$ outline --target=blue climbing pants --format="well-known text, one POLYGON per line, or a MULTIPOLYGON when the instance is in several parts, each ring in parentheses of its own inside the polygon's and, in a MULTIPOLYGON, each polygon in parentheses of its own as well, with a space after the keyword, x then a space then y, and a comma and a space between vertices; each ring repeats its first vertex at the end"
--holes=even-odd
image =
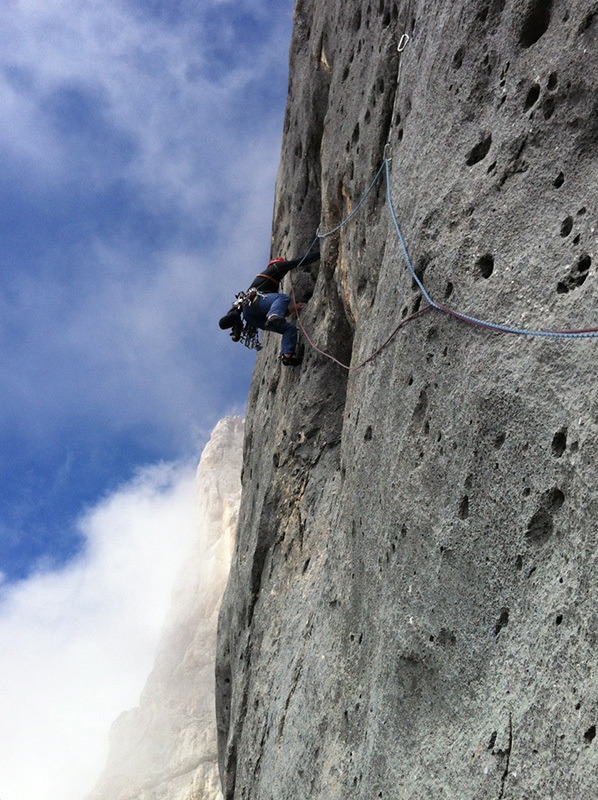
POLYGON ((281 354, 291 354, 295 352, 297 341, 297 329, 295 325, 285 319, 291 299, 288 295, 281 293, 270 293, 264 296, 258 296, 252 304, 243 308, 243 316, 248 324, 265 331, 267 317, 274 313, 284 319, 275 327, 270 327, 266 329, 282 335, 281 354))

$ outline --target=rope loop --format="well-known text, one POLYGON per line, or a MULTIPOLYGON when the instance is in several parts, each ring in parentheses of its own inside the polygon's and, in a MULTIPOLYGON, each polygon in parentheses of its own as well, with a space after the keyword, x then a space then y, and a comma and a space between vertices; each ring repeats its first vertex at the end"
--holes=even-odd
MULTIPOLYGON (((385 175, 387 203, 390 215, 407 268, 427 304, 401 321, 384 342, 366 359, 354 366, 344 364, 333 356, 317 347, 310 337, 297 313, 298 324, 307 341, 315 351, 348 371, 354 371, 360 369, 373 360, 381 351, 387 347, 398 332, 409 323, 423 314, 433 309, 448 315, 461 322, 495 332, 536 337, 577 339, 586 338, 598 338, 598 327, 551 331, 553 330, 536 330, 520 328, 484 320, 455 310, 435 301, 430 295, 413 267, 397 218, 392 195, 389 166, 390 160, 386 155, 390 146, 387 142, 383 161, 370 185, 353 211, 336 226, 328 231, 321 233, 319 227, 313 242, 297 266, 300 266, 318 241, 326 239, 346 225, 360 209, 382 173, 385 175)), ((297 304, 291 277, 291 291, 293 303, 297 304)))

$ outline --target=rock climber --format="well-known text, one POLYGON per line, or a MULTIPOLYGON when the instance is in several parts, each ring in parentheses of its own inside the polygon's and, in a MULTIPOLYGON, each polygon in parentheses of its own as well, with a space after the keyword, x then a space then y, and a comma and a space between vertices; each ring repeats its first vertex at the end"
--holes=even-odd
POLYGON ((301 358, 296 354, 297 330, 295 325, 286 319, 287 314, 295 312, 299 308, 291 305, 291 297, 279 291, 280 282, 289 271, 300 265, 307 265, 320 258, 319 251, 303 257, 291 260, 277 258, 271 261, 263 272, 258 274, 247 291, 239 293, 232 307, 226 315, 220 319, 219 326, 222 330, 231 329, 231 336, 235 342, 240 340, 250 348, 261 349, 257 329, 271 331, 280 334, 282 338, 280 359, 284 366, 296 366, 301 363, 301 358))

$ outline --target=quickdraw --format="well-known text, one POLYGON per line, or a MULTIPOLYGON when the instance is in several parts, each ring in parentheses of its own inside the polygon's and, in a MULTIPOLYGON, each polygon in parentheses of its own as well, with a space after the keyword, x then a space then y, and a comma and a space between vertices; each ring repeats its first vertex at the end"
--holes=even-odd
POLYGON ((240 292, 236 294, 236 298, 233 304, 233 306, 236 310, 241 311, 243 307, 247 307, 253 303, 259 295, 259 292, 253 287, 245 292, 240 292))
POLYGON ((259 352, 263 346, 260 341, 259 336, 259 331, 255 327, 245 324, 239 339, 248 349, 254 349, 259 352))

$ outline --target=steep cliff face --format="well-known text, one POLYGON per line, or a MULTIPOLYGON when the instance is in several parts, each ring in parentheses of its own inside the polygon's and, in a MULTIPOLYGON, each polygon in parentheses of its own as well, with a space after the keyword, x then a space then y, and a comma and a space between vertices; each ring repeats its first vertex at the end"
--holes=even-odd
POLYGON ((104 773, 88 800, 216 800, 221 796, 217 771, 216 738, 214 715, 214 671, 216 623, 218 610, 229 568, 240 497, 240 472, 243 426, 241 418, 229 417, 218 423, 202 455, 196 478, 196 494, 198 533, 173 591, 172 606, 166 621, 153 670, 147 681, 138 707, 121 715, 112 727, 109 757, 104 773))
MULTIPOLYGON (((592 474, 598 450, 597 340, 559 340, 498 334, 465 324, 434 310, 411 321, 370 364, 350 373, 306 346, 302 368, 280 372, 274 340, 259 354, 249 399, 240 521, 232 569, 220 616, 217 673, 219 755, 225 800, 307 798, 577 798, 598 793, 596 725, 598 714, 595 602, 598 499, 592 474)), ((391 186, 399 221, 414 267, 434 299, 475 316, 531 329, 579 328, 598 324, 596 264, 598 177, 598 6, 585 0, 326 1, 298 0, 291 51, 291 79, 274 219, 273 253, 294 256, 306 250, 320 221, 327 231, 347 216, 374 177, 390 135, 391 186), (396 46, 405 32, 411 39, 399 56, 396 46)), ((380 345, 401 319, 426 304, 402 257, 381 182, 349 224, 323 242, 321 262, 293 277, 300 299, 310 299, 302 320, 318 347, 356 366, 380 345)))

